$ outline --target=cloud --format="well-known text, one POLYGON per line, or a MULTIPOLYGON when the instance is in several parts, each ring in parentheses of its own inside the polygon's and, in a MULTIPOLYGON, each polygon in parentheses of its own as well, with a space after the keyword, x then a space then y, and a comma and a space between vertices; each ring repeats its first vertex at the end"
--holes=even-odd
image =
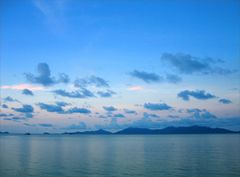
POLYGON ((219 74, 223 75, 230 74, 235 72, 237 71, 222 68, 217 66, 214 66, 218 63, 222 63, 222 61, 220 60, 215 60, 211 58, 200 58, 192 56, 188 54, 179 54, 163 53, 161 57, 162 60, 167 62, 170 64, 181 73, 186 74, 200 73, 203 74, 219 74))
POLYGON ((61 107, 64 107, 70 105, 70 104, 62 101, 58 101, 54 103, 57 103, 55 104, 61 107))
POLYGON ((159 82, 163 80, 164 79, 160 76, 154 73, 150 73, 143 71, 134 70, 134 71, 129 74, 134 77, 142 80, 146 82, 146 83, 159 82))
MULTIPOLYGON (((166 74, 165 76, 161 76, 154 73, 150 73, 143 71, 134 70, 134 71, 129 74, 134 77, 135 77, 144 81, 147 83, 166 82, 174 84, 176 84, 182 81, 182 78, 181 77, 174 74, 166 74)), ((141 87, 133 87, 129 90, 133 90, 133 91, 137 90, 141 90, 143 88, 141 87)))
POLYGON ((54 112, 60 114, 71 114, 75 113, 88 114, 92 112, 88 109, 84 108, 76 108, 78 107, 71 108, 65 111, 62 107, 64 107, 70 104, 63 102, 56 102, 56 104, 52 104, 38 103, 37 105, 43 110, 45 110, 49 112, 54 112))
POLYGON ((133 110, 125 109, 124 108, 124 112, 128 114, 137 114, 137 112, 133 110))
POLYGON ((145 118, 160 118, 160 116, 156 114, 152 114, 145 112, 143 114, 144 119, 145 118))
POLYGON ((55 94, 65 97, 74 98, 84 98, 95 97, 95 95, 89 90, 85 88, 81 88, 83 89, 76 91, 72 91, 70 92, 60 89, 53 91, 55 94))
POLYGON ((13 116, 15 117, 8 117, 3 119, 5 120, 17 122, 24 121, 22 120, 26 120, 30 117, 17 116, 13 116))
POLYGON ((194 91, 184 90, 185 91, 180 91, 182 92, 178 93, 178 97, 179 97, 186 101, 189 101, 190 97, 192 97, 196 99, 205 100, 209 99, 216 98, 216 96, 209 93, 207 93, 203 90, 198 90, 194 91))
POLYGON ((58 105, 50 104, 40 103, 36 104, 43 110, 47 110, 45 111, 50 112, 60 113, 60 114, 64 113, 64 109, 63 111, 62 106, 58 105))
POLYGON ((22 92, 22 94, 27 95, 33 96, 34 95, 32 91, 28 89, 23 89, 22 92))
POLYGON ((9 107, 5 104, 2 104, 2 108, 8 109, 7 108, 9 107))
POLYGON ((208 119, 217 118, 217 117, 205 109, 200 109, 194 108, 196 109, 187 109, 187 113, 193 114, 192 115, 191 117, 198 119, 208 119))
POLYGON ((4 117, 13 116, 15 114, 10 114, 0 113, 0 117, 4 117))
POLYGON ((80 130, 85 129, 87 128, 87 125, 83 122, 78 123, 80 124, 73 124, 64 128, 65 129, 71 129, 75 130, 82 129, 80 130))
POLYGON ((113 117, 118 118, 124 118, 125 116, 124 115, 119 113, 120 114, 114 114, 113 117))
POLYGON ((52 126, 54 125, 45 123, 42 123, 38 124, 39 126, 44 127, 54 127, 52 126))
POLYGON ((79 88, 83 88, 88 86, 91 85, 101 88, 99 87, 109 87, 108 81, 107 81, 100 77, 94 76, 90 76, 90 77, 82 79, 76 79, 74 82, 74 86, 79 88))
POLYGON ((11 109, 17 112, 26 113, 31 113, 35 110, 34 109, 31 105, 24 104, 24 106, 23 104, 21 108, 13 108, 11 109))
POLYGON ((144 108, 149 110, 156 111, 168 110, 172 109, 172 107, 164 103, 145 103, 144 106, 144 108))
POLYGON ((91 112, 89 109, 83 108, 79 108, 76 107, 72 108, 66 111, 65 113, 71 114, 74 113, 88 114, 92 113, 91 112))
POLYGON ((109 112, 112 112, 117 110, 115 107, 111 106, 103 106, 103 109, 109 112))
POLYGON ((20 102, 18 100, 13 98, 9 96, 5 97, 3 100, 6 102, 20 102))
POLYGON ((67 75, 63 73, 59 75, 59 77, 60 78, 56 79, 53 77, 51 77, 51 72, 49 67, 47 63, 39 63, 37 67, 38 75, 39 76, 36 76, 30 73, 25 73, 26 80, 31 83, 36 84, 40 84, 44 86, 50 86, 59 83, 68 83, 69 81, 69 79, 67 75))
POLYGON ((176 84, 182 81, 181 77, 178 76, 173 74, 167 74, 166 77, 166 81, 170 83, 176 84))
POLYGON ((112 97, 112 95, 117 94, 113 91, 109 90, 105 91, 98 91, 97 93, 100 97, 107 98, 112 97))
POLYGON ((143 90, 145 89, 141 86, 131 86, 126 89, 132 91, 138 91, 143 90))
POLYGON ((27 89, 35 91, 44 90, 44 87, 31 85, 29 84, 19 84, 17 85, 8 85, 0 86, 1 89, 7 89, 18 90, 22 90, 27 89))
POLYGON ((232 102, 232 101, 228 99, 222 98, 223 99, 219 99, 219 102, 223 104, 231 104, 232 102))

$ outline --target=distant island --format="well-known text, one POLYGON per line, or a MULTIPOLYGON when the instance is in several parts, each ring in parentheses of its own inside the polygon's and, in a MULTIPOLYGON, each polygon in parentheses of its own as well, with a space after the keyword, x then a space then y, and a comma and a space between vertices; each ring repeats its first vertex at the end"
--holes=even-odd
POLYGON ((204 126, 200 126, 194 125, 196 126, 182 127, 169 127, 161 129, 156 129, 140 128, 136 128, 130 127, 113 133, 109 131, 103 130, 101 129, 96 131, 70 132, 65 132, 61 134, 68 135, 76 135, 80 134, 95 135, 141 135, 160 134, 225 134, 236 133, 240 133, 239 131, 234 131, 222 128, 212 128, 204 126))

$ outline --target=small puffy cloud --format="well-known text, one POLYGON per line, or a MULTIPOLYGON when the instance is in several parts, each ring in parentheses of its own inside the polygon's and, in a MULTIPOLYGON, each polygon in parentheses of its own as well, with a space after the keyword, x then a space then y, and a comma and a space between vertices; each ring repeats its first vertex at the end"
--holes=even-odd
POLYGON ((146 83, 159 82, 163 80, 164 79, 160 76, 154 73, 151 73, 143 71, 134 70, 134 71, 129 74, 134 77, 142 80, 146 82, 146 83))
POLYGON ((112 112, 117 110, 115 107, 111 106, 103 106, 103 109, 109 112, 112 112))
POLYGON ((180 73, 187 74, 199 73, 204 74, 221 74, 223 75, 230 74, 237 71, 235 71, 223 68, 216 66, 217 63, 222 63, 222 61, 220 60, 215 60, 211 58, 201 58, 195 57, 191 55, 187 54, 179 54, 163 53, 161 57, 162 60, 167 62, 170 64, 180 72, 180 73))
POLYGON ((62 106, 51 104, 39 103, 37 105, 43 110, 47 110, 45 111, 50 112, 61 113, 59 114, 64 113, 64 110, 62 108, 62 106))
POLYGON ((156 114, 152 114, 145 112, 143 114, 144 119, 145 118, 159 118, 160 116, 156 114))
POLYGON ((20 102, 18 100, 13 98, 9 96, 5 97, 3 100, 6 102, 20 102))
POLYGON ((22 92, 22 94, 27 95, 33 96, 34 95, 32 91, 28 89, 23 89, 22 92))
POLYGON ((41 123, 37 125, 39 126, 49 128, 50 127, 54 127, 52 126, 54 125, 45 123, 41 123))
POLYGON ((71 108, 65 111, 63 108, 64 107, 70 104, 63 102, 56 102, 56 104, 50 104, 40 103, 36 104, 43 110, 46 110, 48 112, 54 112, 60 114, 71 114, 75 113, 88 114, 92 112, 88 109, 84 108, 79 108, 77 107, 71 108))
POLYGON ((17 112, 26 113, 31 113, 35 110, 34 109, 31 105, 24 104, 24 106, 23 104, 21 108, 13 108, 11 109, 17 112))
POLYGON ((58 82, 61 83, 69 83, 70 81, 70 79, 68 75, 64 73, 60 73, 59 75, 58 82))
POLYGON ((74 86, 79 88, 83 88, 88 86, 91 85, 98 87, 109 87, 108 81, 107 81, 104 79, 100 77, 94 76, 89 76, 91 77, 80 79, 76 79, 74 83, 74 86))
POLYGON ((3 107, 1 108, 5 108, 5 109, 9 107, 5 104, 0 105, 3 107))
POLYGON ((112 95, 116 94, 116 93, 110 90, 106 90, 108 91, 98 91, 97 93, 100 97, 107 98, 112 97, 112 95))
POLYGON ((223 104, 231 104, 232 102, 232 101, 228 99, 222 98, 223 99, 219 99, 219 102, 223 104))
POLYGON ((172 109, 172 107, 164 103, 145 103, 144 106, 144 108, 149 110, 156 111, 168 110, 172 109))
POLYGON ((212 94, 208 93, 207 93, 203 90, 197 90, 193 91, 187 90, 183 90, 185 91, 180 91, 182 92, 178 93, 178 97, 181 98, 186 101, 189 101, 190 97, 192 97, 196 99, 205 100, 209 99, 216 98, 216 96, 212 94))
POLYGON ((127 114, 137 114, 137 112, 133 110, 128 109, 124 109, 124 112, 127 114))
POLYGON ((75 108, 72 108, 66 111, 65 113, 71 114, 76 113, 85 114, 89 114, 92 112, 88 109, 84 108, 73 107, 75 108))
POLYGON ((70 105, 70 104, 62 101, 58 101, 54 103, 57 103, 55 104, 61 107, 64 107, 70 105))
POLYGON ((51 72, 49 67, 47 63, 39 63, 37 67, 38 74, 36 77, 34 74, 30 73, 25 73, 26 80, 31 83, 36 84, 40 84, 44 86, 50 86, 59 83, 68 83, 69 81, 69 79, 67 75, 63 73, 60 74, 58 79, 55 78, 51 76, 51 72))
POLYGON ((193 114, 192 115, 192 117, 198 119, 206 119, 217 118, 217 117, 205 109, 200 109, 194 108, 196 109, 187 109, 187 113, 193 114))
POLYGON ((53 91, 55 94, 65 97, 74 98, 84 98, 95 97, 95 95, 89 90, 85 88, 81 88, 83 89, 75 91, 70 91, 70 92, 60 89, 53 91))

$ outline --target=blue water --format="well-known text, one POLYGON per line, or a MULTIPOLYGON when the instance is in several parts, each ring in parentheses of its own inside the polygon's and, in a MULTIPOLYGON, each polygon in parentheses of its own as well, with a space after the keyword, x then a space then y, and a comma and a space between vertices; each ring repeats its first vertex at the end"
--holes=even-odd
POLYGON ((0 135, 0 177, 83 177, 87 176, 92 177, 120 177, 124 176, 131 177, 135 177, 181 176, 192 177, 203 176, 201 177, 216 176, 225 177, 240 176, 240 135, 230 135, 109 135, 79 135, 75 136, 63 135, 36 135, 26 136, 0 135))

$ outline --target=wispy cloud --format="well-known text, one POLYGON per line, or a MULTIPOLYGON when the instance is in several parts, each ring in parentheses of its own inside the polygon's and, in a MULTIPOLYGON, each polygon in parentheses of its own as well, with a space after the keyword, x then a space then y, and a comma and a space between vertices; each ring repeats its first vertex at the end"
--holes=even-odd
POLYGON ((27 84, 23 83, 25 84, 11 85, 6 85, 0 86, 1 89, 7 89, 18 90, 22 90, 26 89, 34 91, 45 90, 45 88, 41 86, 37 86, 29 84, 27 84))
POLYGON ((140 86, 136 86, 138 85, 134 86, 131 86, 127 88, 127 90, 132 91, 137 91, 144 90, 144 87, 140 86))

